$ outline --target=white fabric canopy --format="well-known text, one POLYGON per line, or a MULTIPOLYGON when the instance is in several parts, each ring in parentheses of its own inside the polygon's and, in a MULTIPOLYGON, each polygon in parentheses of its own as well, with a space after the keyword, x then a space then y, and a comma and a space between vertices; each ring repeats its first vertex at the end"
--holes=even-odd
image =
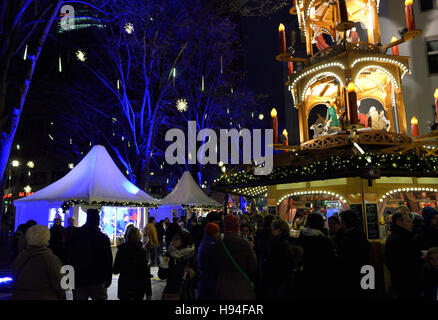
POLYGON ((160 202, 141 190, 127 179, 118 168, 105 148, 100 145, 95 145, 89 152, 67 175, 55 182, 27 197, 14 201, 18 204, 30 201, 56 201, 81 200, 88 203, 97 202, 124 202, 157 204, 160 202))
POLYGON ((161 205, 187 206, 200 207, 221 207, 222 205, 218 202, 208 197, 198 186, 194 180, 190 172, 186 171, 181 178, 172 192, 161 200, 161 205))

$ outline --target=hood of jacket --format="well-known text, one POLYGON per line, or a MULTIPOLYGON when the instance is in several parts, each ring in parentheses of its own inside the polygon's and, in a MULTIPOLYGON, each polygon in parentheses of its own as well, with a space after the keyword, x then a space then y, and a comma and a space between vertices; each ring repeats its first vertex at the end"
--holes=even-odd
POLYGON ((186 260, 191 258, 194 254, 195 252, 195 248, 194 244, 191 245, 185 248, 179 249, 175 248, 173 245, 173 243, 171 243, 169 249, 169 255, 176 259, 182 259, 186 260))
POLYGON ((321 230, 308 228, 309 227, 305 227, 301 232, 302 232, 303 236, 321 236, 326 237, 326 236, 321 230))

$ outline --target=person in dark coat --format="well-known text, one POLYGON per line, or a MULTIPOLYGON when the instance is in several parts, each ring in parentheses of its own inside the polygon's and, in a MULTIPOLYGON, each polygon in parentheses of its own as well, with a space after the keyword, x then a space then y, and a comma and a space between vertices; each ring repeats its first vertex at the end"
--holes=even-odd
POLYGON ((204 230, 204 237, 200 244, 197 256, 199 264, 200 272, 200 280, 198 283, 198 300, 215 300, 215 294, 218 274, 216 269, 214 253, 219 238, 220 232, 219 226, 215 223, 208 223, 204 230))
POLYGON ((341 267, 342 287, 344 294, 344 298, 351 299, 359 299, 364 297, 365 291, 361 288, 360 283, 362 277, 361 270, 362 267, 370 264, 370 253, 371 245, 363 231, 359 226, 359 222, 356 213, 350 210, 347 210, 340 213, 342 234, 338 243, 339 254, 341 267))
POLYGON ((241 238, 239 230, 240 225, 239 220, 236 216, 230 214, 225 217, 223 225, 224 229, 224 240, 217 244, 215 251, 216 265, 218 272, 218 280, 216 290, 216 298, 219 300, 251 300, 255 299, 255 294, 254 289, 250 281, 254 282, 257 271, 257 263, 256 256, 248 241, 241 238), (223 246, 225 246, 237 264, 249 279, 249 282, 232 261, 230 257, 223 246))
POLYGON ((61 273, 62 261, 47 247, 50 236, 50 232, 47 227, 40 225, 36 225, 27 229, 26 236, 27 245, 15 260, 12 266, 12 276, 14 280, 12 291, 12 300, 66 300, 65 292, 61 286, 61 273))
POLYGON ((17 257, 19 253, 25 249, 26 245, 26 239, 25 235, 28 229, 37 224, 35 220, 30 220, 23 224, 22 224, 18 226, 13 238, 12 242, 13 242, 14 253, 13 260, 17 257))
POLYGON ((190 233, 195 245, 195 251, 198 252, 198 251, 200 244, 203 239, 203 231, 201 223, 198 221, 196 217, 192 217, 191 222, 191 229, 190 233))
POLYGON ((415 243, 413 239, 414 235, 412 231, 413 224, 408 214, 398 212, 393 215, 391 225, 391 233, 386 241, 385 252, 385 262, 390 272, 392 287, 392 291, 395 298, 400 299, 418 299, 420 296, 421 276, 423 265, 420 249, 415 243))
POLYGON ((427 264, 423 275, 422 286, 421 290, 423 299, 428 300, 432 300, 436 301, 438 298, 438 247, 434 247, 429 249, 426 256, 427 260, 427 264))
POLYGON ((99 222, 100 218, 98 209, 87 209, 87 222, 75 232, 68 245, 69 250, 68 255, 68 263, 74 267, 75 273, 75 288, 73 291, 73 300, 88 300, 88 298, 95 300, 107 300, 107 288, 111 285, 112 279, 112 266, 113 262, 110 239, 99 230, 99 222))
POLYGON ((301 297, 308 298, 324 299, 333 297, 333 288, 335 288, 335 278, 337 262, 334 249, 332 244, 324 231, 324 226, 325 222, 323 217, 318 213, 313 213, 308 215, 305 228, 301 232, 297 243, 304 249, 303 260, 303 270, 300 282, 302 293, 301 297))
POLYGON ((152 292, 150 276, 150 271, 146 249, 144 249, 141 240, 141 235, 139 229, 134 227, 129 232, 126 243, 119 245, 115 260, 113 267, 113 274, 120 274, 118 282, 118 300, 143 300, 146 293, 147 300, 151 300, 152 292))
POLYGON ((178 219, 179 218, 175 217, 172 219, 172 223, 171 223, 167 226, 166 235, 165 233, 166 239, 166 246, 167 250, 169 250, 169 246, 173 238, 177 233, 181 231, 180 225, 178 223, 178 219))
POLYGON ((62 227, 61 222, 62 222, 61 218, 58 217, 54 219, 54 224, 50 229, 50 233, 51 235, 49 243, 49 248, 51 248, 53 252, 62 262, 66 262, 66 256, 64 243, 65 239, 65 229, 62 227))
POLYGON ((163 254, 163 245, 165 233, 164 224, 164 220, 161 220, 157 223, 156 224, 157 236, 159 244, 158 253, 158 257, 161 257, 163 254))
POLYGON ((263 294, 262 298, 272 300, 294 299, 298 297, 296 282, 296 275, 299 270, 302 258, 303 252, 302 248, 293 244, 290 238, 290 231, 288 223, 282 219, 277 219, 272 224, 272 230, 273 238, 270 243, 262 265, 263 282, 263 294))
POLYGON ((423 226, 420 231, 418 235, 418 239, 417 240, 422 250, 427 250, 433 247, 438 247, 438 212, 434 208, 427 206, 422 209, 422 215, 424 220, 423 222, 423 226))
POLYGON ((200 277, 199 268, 195 253, 195 247, 189 232, 179 231, 172 239, 171 243, 169 245, 169 249, 160 267, 161 270, 167 270, 165 271, 159 271, 159 275, 160 279, 167 279, 166 285, 163 292, 163 298, 165 298, 166 294, 176 294, 180 293, 180 300, 196 300, 196 287, 200 277))

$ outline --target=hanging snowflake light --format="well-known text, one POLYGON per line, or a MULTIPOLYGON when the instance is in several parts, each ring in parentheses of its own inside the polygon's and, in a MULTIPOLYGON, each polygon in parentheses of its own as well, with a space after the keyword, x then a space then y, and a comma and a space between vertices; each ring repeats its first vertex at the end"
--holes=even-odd
POLYGON ((81 51, 83 50, 79 50, 76 52, 76 56, 79 61, 84 62, 86 60, 86 56, 85 52, 81 51))
POLYGON ((131 23, 126 23, 124 27, 126 33, 129 34, 133 33, 134 29, 133 24, 131 23))
POLYGON ((176 103, 176 107, 178 111, 183 112, 187 111, 188 106, 187 101, 186 99, 178 99, 176 103))

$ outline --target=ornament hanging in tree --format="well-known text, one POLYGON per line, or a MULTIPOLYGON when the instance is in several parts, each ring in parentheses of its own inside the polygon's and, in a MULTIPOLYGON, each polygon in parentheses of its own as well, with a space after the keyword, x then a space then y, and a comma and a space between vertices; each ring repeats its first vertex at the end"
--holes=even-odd
POLYGON ((187 100, 185 99, 178 99, 176 103, 176 107, 178 111, 183 112, 187 111, 188 107, 187 100))

